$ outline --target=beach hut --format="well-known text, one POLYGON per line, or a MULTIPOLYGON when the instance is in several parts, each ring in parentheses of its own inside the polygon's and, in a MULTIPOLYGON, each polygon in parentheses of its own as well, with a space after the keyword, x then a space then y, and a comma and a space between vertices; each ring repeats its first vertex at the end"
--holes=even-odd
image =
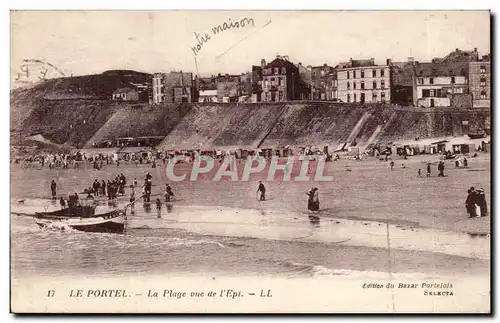
POLYGON ((447 144, 450 142, 447 140, 442 140, 438 141, 431 143, 431 151, 435 151, 433 152, 430 153, 434 153, 445 152, 447 149, 447 144))

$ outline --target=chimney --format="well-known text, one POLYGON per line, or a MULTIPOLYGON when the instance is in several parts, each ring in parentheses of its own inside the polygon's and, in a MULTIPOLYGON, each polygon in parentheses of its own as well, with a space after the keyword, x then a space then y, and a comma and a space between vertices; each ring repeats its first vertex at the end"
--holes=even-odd
POLYGON ((386 59, 386 65, 390 66, 392 63, 391 59, 386 59))
POLYGON ((300 66, 302 66, 302 63, 300 62, 297 64, 300 66))
POLYGON ((370 62, 373 67, 375 65, 375 61, 374 58, 370 58, 370 62))
POLYGON ((278 52, 276 55, 276 58, 281 58, 281 57, 278 52))
POLYGON ((283 56, 283 60, 284 59, 288 61, 289 61, 289 57, 290 56, 287 55, 283 56))
POLYGON ((454 50, 457 52, 460 50, 457 48, 454 50))
POLYGON ((266 60, 265 59, 261 59, 261 66, 263 69, 266 65, 266 60))
POLYGON ((323 67, 327 67, 327 64, 325 63, 324 62, 323 67))

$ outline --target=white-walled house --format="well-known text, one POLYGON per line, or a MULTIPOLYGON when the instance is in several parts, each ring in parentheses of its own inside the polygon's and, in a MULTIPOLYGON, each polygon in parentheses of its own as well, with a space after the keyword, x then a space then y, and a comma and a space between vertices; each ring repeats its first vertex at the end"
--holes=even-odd
POLYGON ((440 66, 430 63, 418 64, 415 69, 415 73, 414 92, 415 98, 414 102, 417 107, 450 107, 452 104, 452 99, 453 95, 467 95, 469 92, 468 77, 468 73, 467 69, 460 65, 454 66, 440 66))
POLYGON ((388 103, 391 101, 390 66, 389 68, 390 60, 387 61, 388 65, 375 65, 374 59, 366 60, 351 60, 347 63, 342 63, 337 66, 337 88, 336 94, 337 98, 344 102, 351 103, 373 103, 384 102, 388 103))

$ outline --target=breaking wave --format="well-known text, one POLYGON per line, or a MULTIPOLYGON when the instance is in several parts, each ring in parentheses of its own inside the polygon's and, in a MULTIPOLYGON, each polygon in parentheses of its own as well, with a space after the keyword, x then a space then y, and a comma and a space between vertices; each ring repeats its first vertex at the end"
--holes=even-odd
MULTIPOLYGON (((332 278, 337 277, 359 279, 372 279, 385 280, 389 279, 389 275, 387 272, 371 271, 328 268, 320 265, 305 264, 286 261, 281 261, 277 263, 283 268, 283 274, 288 277, 293 278, 313 277, 314 278, 332 278)), ((391 279, 400 278, 414 278, 422 279, 429 278, 428 275, 421 273, 391 273, 391 279)))

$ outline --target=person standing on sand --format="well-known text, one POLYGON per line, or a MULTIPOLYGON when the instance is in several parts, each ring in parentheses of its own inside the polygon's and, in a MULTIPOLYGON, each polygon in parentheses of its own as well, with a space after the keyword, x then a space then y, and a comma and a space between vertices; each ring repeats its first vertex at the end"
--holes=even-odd
POLYGON ((480 215, 478 216, 482 217, 487 216, 487 204, 485 196, 484 190, 485 189, 481 188, 476 191, 476 204, 479 206, 480 210, 480 215))
POLYGON ((56 191, 57 185, 55 181, 53 180, 52 179, 51 184, 50 188, 51 188, 52 199, 55 199, 56 197, 56 191))
POLYGON ((427 172, 426 177, 431 177, 431 163, 429 163, 431 162, 427 163, 427 172))
POLYGON ((444 173, 444 169, 445 167, 444 162, 440 161, 438 165, 438 169, 439 173, 438 172, 438 177, 445 177, 444 173))
POLYGON ((468 194, 465 203, 465 205, 469 219, 477 216, 475 206, 476 199, 476 195, 474 187, 471 187, 467 192, 468 194))
POLYGON ((63 197, 64 196, 61 196, 60 201, 61 209, 65 209, 66 207, 66 203, 63 197))
POLYGON ((105 197, 106 195, 106 182, 103 180, 102 179, 101 186, 101 196, 105 197))
POLYGON ((419 167, 418 172, 418 177, 421 177, 421 170, 419 167))
POLYGON ((392 160, 391 160, 390 164, 391 172, 393 169, 394 165, 394 161, 392 160))
POLYGON ((265 201, 265 195, 266 189, 263 183, 261 182, 263 181, 259 181, 259 185, 257 191, 257 193, 260 192, 260 196, 259 201, 265 201))
POLYGON ((319 209, 319 196, 318 189, 315 187, 314 187, 307 193, 306 193, 308 196, 308 210, 313 211, 318 211, 319 209))
POLYGON ((100 184, 97 179, 95 179, 93 184, 92 185, 93 190, 96 196, 99 196, 100 194, 100 184))
POLYGON ((170 202, 171 200, 171 196, 174 196, 174 194, 170 185, 168 184, 166 184, 165 193, 165 202, 170 202))
POLYGON ((161 212, 162 204, 159 198, 157 198, 156 203, 156 207, 158 215, 158 218, 162 217, 161 216, 161 212))

